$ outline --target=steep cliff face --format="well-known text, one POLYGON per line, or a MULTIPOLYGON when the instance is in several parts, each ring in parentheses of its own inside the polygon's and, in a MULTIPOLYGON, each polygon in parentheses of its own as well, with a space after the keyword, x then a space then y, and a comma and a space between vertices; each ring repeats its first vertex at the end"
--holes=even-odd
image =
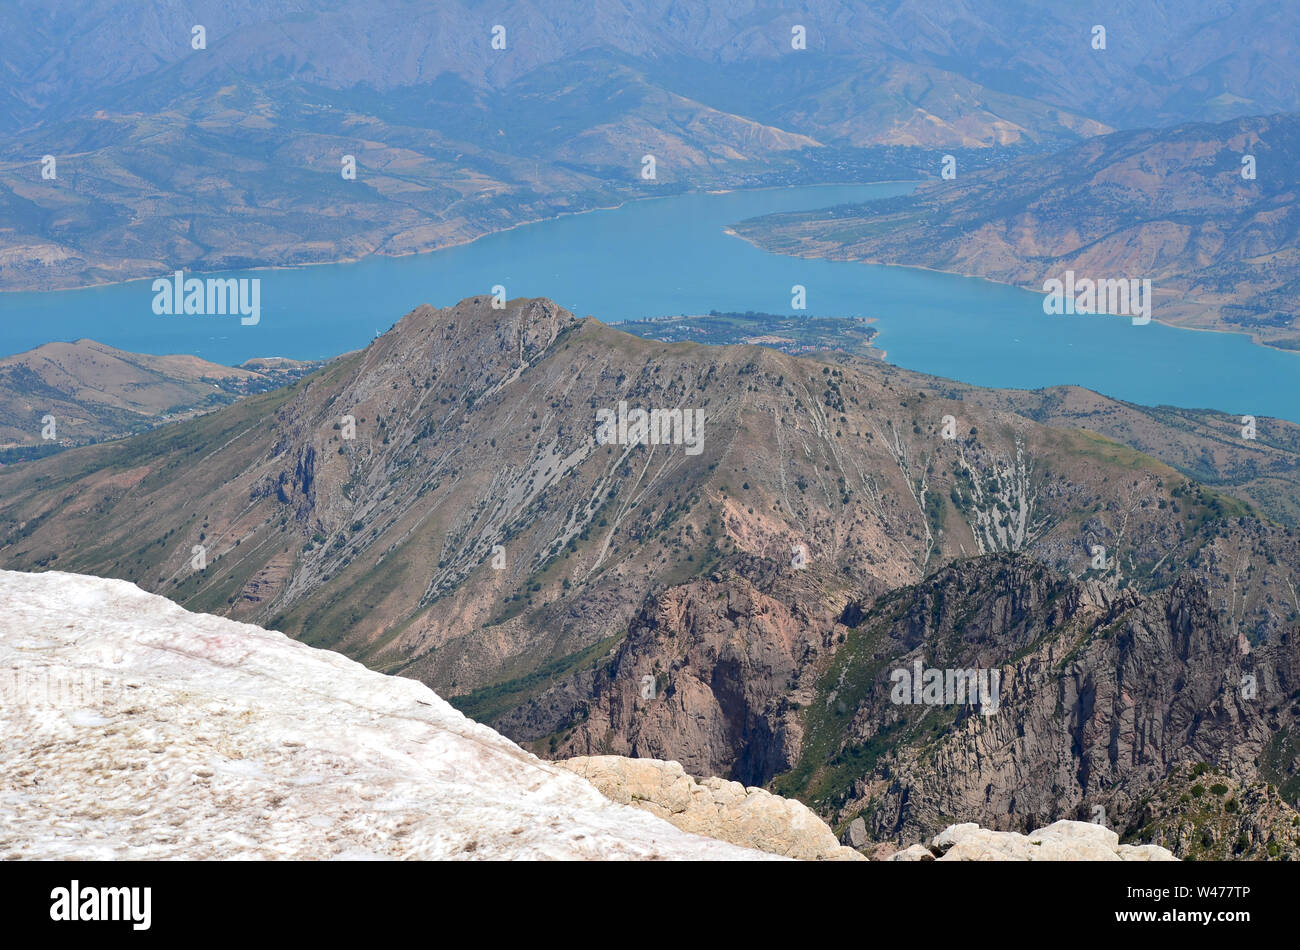
POLYGON ((711 575, 654 594, 646 600, 609 664, 594 673, 589 698, 558 721, 538 715, 538 705, 524 708, 504 726, 529 738, 529 728, 553 733, 551 748, 566 756, 605 753, 652 758, 674 757, 695 774, 732 776, 748 785, 760 785, 789 768, 800 748, 801 731, 796 714, 801 686, 833 645, 838 618, 848 599, 843 580, 813 572, 785 572, 749 556, 726 559, 711 575))
POLYGON ((590 696, 550 738, 564 754, 609 753, 690 761, 689 770, 726 775, 808 802, 841 831, 861 817, 868 839, 904 842, 933 834, 956 819, 1022 833, 1063 817, 1102 823, 1138 842, 1162 844, 1180 855, 1264 858, 1292 854, 1300 834, 1288 821, 1300 769, 1287 739, 1300 715, 1300 655, 1295 618, 1261 642, 1252 643, 1213 600, 1211 572, 1190 570, 1173 585, 1147 594, 1064 576, 1023 555, 988 555, 958 562, 918 584, 860 604, 827 591, 812 575, 739 576, 753 565, 738 563, 649 599, 611 662, 588 680, 590 696), (1247 788, 1217 821, 1186 805, 1176 778, 1199 762, 1247 788), (962 691, 899 697, 899 673, 921 670, 969 676, 962 691))
MULTIPOLYGON (((998 557, 962 562, 910 590, 887 597, 866 614, 828 670, 811 721, 837 758, 869 751, 857 777, 808 759, 779 788, 788 793, 799 784, 841 821, 862 815, 876 838, 930 834, 956 816, 998 829, 1023 830, 1061 816, 1102 821, 1115 828, 1137 827, 1144 803, 1177 767, 1207 761, 1242 782, 1259 778, 1270 743, 1300 715, 1300 660, 1294 624, 1265 643, 1251 645, 1214 606, 1204 579, 1191 573, 1161 592, 1106 592, 1065 579, 1023 559, 998 557), (999 674, 996 708, 949 702, 909 705, 892 702, 889 674, 919 661, 927 668, 983 668, 999 674), (840 713, 843 692, 833 686, 851 684, 856 700, 840 713)), ((1294 756, 1279 769, 1284 778, 1296 774, 1294 756)))
MULTIPOLYGON (((1300 770, 1288 737, 1300 712, 1300 650, 1296 650, 1297 616, 1287 613, 1277 629, 1252 643, 1216 594, 1213 568, 1189 568, 1172 586, 1148 592, 1060 574, 1027 556, 1000 554, 961 560, 917 584, 857 602, 813 573, 767 572, 742 561, 648 599, 610 663, 584 680, 589 696, 559 719, 548 748, 567 755, 607 753, 682 760, 696 772, 726 775, 808 802, 840 830, 862 817, 868 838, 901 842, 932 834, 953 821, 976 821, 991 829, 1027 831, 1064 816, 1093 822, 1190 854, 1200 826, 1167 803, 1165 785, 1179 769, 1206 762, 1257 790, 1249 802, 1264 802, 1271 782, 1294 798, 1300 770), (916 674, 934 670, 944 677, 944 690, 928 695, 916 674), (899 694, 902 673, 917 684, 914 695, 899 694)), ((1244 857, 1276 856, 1294 846, 1288 829, 1273 834, 1252 827, 1242 832, 1254 843, 1244 857)), ((554 725, 558 707, 525 710, 524 723, 554 725)))

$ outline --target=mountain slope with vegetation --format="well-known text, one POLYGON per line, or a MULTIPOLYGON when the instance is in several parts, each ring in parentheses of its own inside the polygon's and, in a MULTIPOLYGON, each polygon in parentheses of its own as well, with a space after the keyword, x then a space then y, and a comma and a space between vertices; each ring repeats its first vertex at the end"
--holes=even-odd
MULTIPOLYGON (((1300 537, 1238 499, 1206 487, 1158 460, 1059 419, 1051 426, 1024 415, 1034 394, 946 392, 944 382, 838 353, 821 361, 754 346, 714 347, 638 339, 535 298, 510 301, 503 310, 479 296, 442 311, 419 307, 368 347, 288 386, 190 421, 0 471, 0 566, 27 570, 53 568, 127 579, 191 608, 261 623, 434 686, 467 711, 547 755, 625 754, 679 761, 690 772, 790 790, 835 822, 869 810, 862 785, 887 754, 896 791, 872 807, 879 834, 927 832, 948 817, 999 828, 1091 802, 1098 789, 1080 776, 1082 750, 1054 727, 1038 729, 1039 743, 972 759, 970 783, 998 781, 1051 756, 1062 783, 1019 807, 945 780, 946 797, 922 808, 940 773, 914 754, 964 720, 958 709, 920 723, 881 700, 879 664, 903 660, 932 629, 947 658, 1022 670, 1024 693, 1005 703, 1007 717, 1038 715, 1068 680, 1123 676, 1115 625, 1143 630, 1137 662, 1202 678, 1258 656, 1262 696, 1290 681, 1286 646, 1300 619, 1300 537), (698 444, 600 444, 598 412, 627 406, 703 412, 698 444), (1214 647, 1196 662, 1180 653, 1185 612, 1214 647), (826 679, 868 644, 852 697, 826 679), (1051 665, 1077 648, 1072 668, 1051 665), (843 718, 819 726, 823 708, 843 718)), ((1253 778, 1265 745, 1289 720, 1255 711, 1184 749, 1178 729, 1142 741, 1159 745, 1156 759, 1109 761, 1110 778, 1130 791, 1106 799, 1120 820, 1152 781, 1187 754, 1253 778)), ((1092 687, 1074 693, 1055 722, 1093 722, 1092 687)), ((1275 754, 1269 780, 1285 783, 1297 771, 1294 756, 1275 754)), ((1207 715, 1208 691, 1186 691, 1187 714, 1207 715)), ((953 757, 973 739, 954 732, 953 757)))
MULTIPOLYGON (((1208 761, 1242 784, 1278 781, 1266 751, 1300 716, 1295 639, 1300 612, 1292 603, 1284 624, 1262 639, 1233 622, 1225 603, 1223 548, 1216 540, 1172 586, 1143 593, 1134 588, 1115 591, 1087 580, 1068 578, 1018 554, 957 561, 918 584, 855 607, 838 629, 846 641, 822 667, 804 702, 805 742, 791 770, 776 779, 774 790, 809 801, 839 826, 862 816, 872 837, 906 840, 957 820, 975 820, 1001 830, 1027 831, 1055 815, 1108 824, 1187 855, 1194 842, 1185 834, 1153 834, 1174 774, 1208 761), (966 704, 891 704, 890 672, 917 664, 926 668, 997 670, 1001 679, 995 711, 966 704)), ((1286 827, 1279 846, 1291 853, 1300 842, 1300 829, 1286 827)), ((1294 754, 1284 759, 1281 776, 1297 774, 1294 754)))

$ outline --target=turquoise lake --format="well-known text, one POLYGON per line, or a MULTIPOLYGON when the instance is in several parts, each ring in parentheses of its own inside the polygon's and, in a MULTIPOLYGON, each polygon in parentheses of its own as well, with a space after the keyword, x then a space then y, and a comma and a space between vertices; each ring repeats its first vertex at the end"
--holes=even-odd
POLYGON ((909 183, 823 186, 665 198, 523 226, 460 247, 404 258, 372 258, 356 263, 223 274, 261 279, 261 320, 257 326, 241 326, 238 316, 155 316, 151 279, 78 291, 0 294, 0 356, 52 341, 87 337, 133 352, 193 354, 228 365, 256 356, 326 357, 359 347, 422 302, 442 307, 503 284, 509 297, 546 295, 577 314, 608 321, 715 310, 791 313, 791 285, 806 286, 808 315, 875 317, 879 344, 896 365, 985 386, 1025 388, 1073 383, 1137 403, 1178 405, 1300 421, 1300 356, 1255 345, 1244 335, 1187 331, 1110 316, 1047 316, 1038 294, 977 280, 903 268, 800 259, 769 254, 723 232, 725 227, 748 217, 783 210, 803 210, 907 192, 909 183))

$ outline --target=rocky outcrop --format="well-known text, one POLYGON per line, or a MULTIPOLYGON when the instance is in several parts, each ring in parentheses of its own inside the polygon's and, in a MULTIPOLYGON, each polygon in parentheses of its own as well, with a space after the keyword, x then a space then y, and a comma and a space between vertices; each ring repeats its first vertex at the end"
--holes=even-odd
POLYGON ((1077 821, 1061 820, 1025 835, 986 829, 973 822, 951 825, 933 838, 928 845, 915 844, 890 856, 887 860, 898 861, 1177 861, 1176 857, 1164 848, 1152 845, 1121 845, 1116 833, 1100 825, 1077 821))
MULTIPOLYGON (((1207 761, 1243 782, 1260 781, 1267 749, 1276 749, 1270 781, 1284 786, 1295 773, 1295 753, 1277 738, 1295 728, 1300 661, 1285 630, 1245 650, 1230 618, 1217 608, 1214 574, 1189 571, 1168 589, 1145 594, 1126 589, 1095 597, 1094 584, 1061 577, 1023 558, 1002 555, 967 561, 938 572, 923 585, 882 599, 864 615, 832 662, 804 719, 807 732, 799 787, 777 785, 782 794, 826 796, 835 810, 821 812, 838 830, 861 816, 870 840, 900 842, 933 834, 959 816, 998 830, 1026 832, 1062 816, 1101 821, 1118 830, 1142 824, 1138 812, 1174 769, 1207 761), (963 702, 893 703, 891 673, 919 661, 928 669, 986 669, 999 674, 998 707, 986 711, 963 702), (852 756, 863 763, 857 774, 835 766, 852 756)), ((1183 848, 1190 838, 1169 838, 1169 847, 1183 848)), ((1244 832, 1266 846, 1269 836, 1244 832)))
POLYGON ((583 707, 584 718, 556 751, 561 756, 613 753, 641 759, 674 759, 692 774, 729 776, 749 785, 761 785, 788 768, 798 752, 799 730, 790 727, 796 717, 787 699, 804 674, 815 671, 815 660, 832 646, 841 603, 828 602, 813 570, 785 575, 755 558, 733 557, 709 576, 661 592, 648 599, 630 625, 629 633, 606 668, 595 676, 592 701, 583 707))
POLYGON ((764 790, 717 778, 699 781, 688 775, 679 763, 612 756, 576 757, 555 763, 589 780, 606 797, 621 804, 630 804, 666 820, 682 830, 738 845, 800 860, 864 860, 856 850, 840 845, 829 827, 801 802, 774 795, 764 790))
POLYGON ((855 849, 864 848, 868 843, 867 831, 865 821, 859 817, 852 820, 843 838, 844 844, 855 849))

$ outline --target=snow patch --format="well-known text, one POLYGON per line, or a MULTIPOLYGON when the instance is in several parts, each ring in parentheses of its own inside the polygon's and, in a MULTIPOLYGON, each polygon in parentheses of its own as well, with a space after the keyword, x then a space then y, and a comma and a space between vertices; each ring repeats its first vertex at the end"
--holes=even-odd
POLYGON ((486 726, 472 722, 418 681, 378 674, 336 653, 309 647, 275 631, 189 611, 126 582, 55 572, 34 574, 0 571, 0 736, 0 859, 135 859, 666 858, 754 860, 772 856, 686 833, 640 810, 610 802, 582 778, 534 757, 486 726))

